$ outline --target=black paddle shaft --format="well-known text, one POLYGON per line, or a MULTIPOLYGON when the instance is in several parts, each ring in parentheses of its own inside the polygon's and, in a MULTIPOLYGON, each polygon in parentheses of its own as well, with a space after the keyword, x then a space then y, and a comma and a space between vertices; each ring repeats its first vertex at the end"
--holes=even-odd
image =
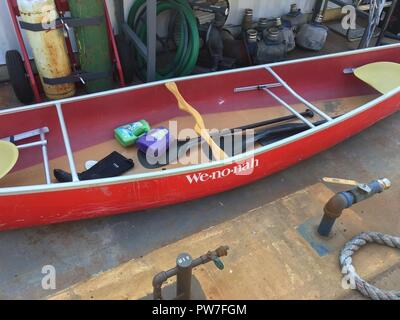
MULTIPOLYGON (((279 123, 298 119, 299 118, 295 115, 288 115, 290 116, 278 117, 280 118, 271 119, 260 122, 254 123, 231 129, 224 130, 224 135, 229 132, 234 133, 234 131, 240 131, 238 130, 246 131, 244 130, 254 129, 270 125, 279 123)), ((312 118, 316 115, 315 114, 312 110, 308 109, 305 112, 301 113, 302 116, 308 118, 312 118)), ((194 139, 188 139, 183 141, 181 140, 177 142, 181 143, 185 144, 194 139)), ((202 136, 197 138, 193 138, 196 139, 200 142, 202 140, 202 136)))
MULTIPOLYGON (((238 130, 245 130, 258 128, 269 125, 283 122, 298 119, 296 115, 290 115, 288 116, 282 117, 268 120, 256 123, 243 126, 232 129, 231 130, 231 131, 238 130)), ((315 114, 312 110, 308 109, 305 112, 301 113, 302 116, 308 118, 312 118, 316 115, 315 114)))

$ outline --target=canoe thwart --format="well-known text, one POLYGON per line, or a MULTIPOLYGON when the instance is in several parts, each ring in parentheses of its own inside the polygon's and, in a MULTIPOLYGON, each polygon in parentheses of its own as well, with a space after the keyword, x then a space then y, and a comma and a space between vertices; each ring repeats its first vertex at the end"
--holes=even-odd
POLYGON ((324 112, 314 105, 302 97, 296 92, 276 73, 269 67, 264 68, 279 82, 277 83, 265 84, 235 88, 233 93, 240 93, 245 92, 262 90, 283 106, 288 110, 300 120, 311 128, 314 128, 315 126, 303 116, 298 112, 290 105, 269 89, 282 87, 286 88, 291 94, 305 105, 311 110, 323 118, 328 121, 334 120, 324 112))
POLYGON ((267 88, 273 88, 282 87, 282 84, 278 83, 271 83, 269 84, 264 84, 252 86, 242 87, 236 88, 234 89, 234 93, 247 92, 249 91, 260 90, 267 88))
MULTIPOLYGON (((42 151, 44 168, 45 178, 47 184, 51 184, 49 161, 47 150, 47 146, 48 142, 45 135, 50 132, 48 127, 44 127, 42 128, 36 129, 0 139, 0 142, 5 142, 9 143, 14 146, 17 150, 21 150, 28 149, 36 147, 41 147, 42 151), (31 138, 35 137, 37 136, 41 137, 39 141, 33 142, 17 145, 15 143, 31 138)), ((1 175, 1 166, 0 164, 0 177, 1 175)))

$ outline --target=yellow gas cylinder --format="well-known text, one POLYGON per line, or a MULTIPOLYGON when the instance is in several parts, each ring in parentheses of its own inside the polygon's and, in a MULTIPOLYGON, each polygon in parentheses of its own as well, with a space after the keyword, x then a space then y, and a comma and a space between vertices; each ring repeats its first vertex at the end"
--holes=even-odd
POLYGON ((68 76, 72 74, 71 64, 66 46, 64 35, 62 29, 55 29, 55 21, 58 17, 58 15, 54 0, 17 0, 18 6, 21 16, 22 21, 33 24, 41 24, 47 28, 43 31, 26 31, 30 46, 31 46, 36 65, 41 79, 46 96, 50 99, 60 99, 70 97, 75 94, 75 83, 69 83, 58 85, 48 85, 43 82, 43 77, 51 79, 68 76))

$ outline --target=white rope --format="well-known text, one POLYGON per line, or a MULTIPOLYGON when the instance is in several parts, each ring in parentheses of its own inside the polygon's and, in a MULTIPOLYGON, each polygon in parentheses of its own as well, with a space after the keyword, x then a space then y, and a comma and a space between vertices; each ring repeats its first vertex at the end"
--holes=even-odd
POLYGON ((400 291, 390 291, 382 290, 372 285, 361 278, 357 273, 352 264, 352 258, 353 254, 368 243, 374 243, 400 249, 400 237, 397 237, 375 232, 368 232, 358 235, 349 242, 345 246, 342 250, 340 256, 340 263, 343 272, 347 278, 354 282, 357 290, 361 292, 365 296, 375 300, 400 300, 400 291))

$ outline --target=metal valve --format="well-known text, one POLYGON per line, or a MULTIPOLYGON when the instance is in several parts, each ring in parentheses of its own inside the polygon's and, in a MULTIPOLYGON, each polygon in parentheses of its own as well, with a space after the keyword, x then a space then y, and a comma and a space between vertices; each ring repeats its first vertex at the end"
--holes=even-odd
POLYGON ((168 271, 164 271, 156 275, 153 280, 153 296, 155 300, 162 300, 162 286, 165 281, 172 277, 177 276, 177 295, 176 299, 183 300, 189 300, 191 296, 191 290, 192 274, 193 268, 213 261, 216 267, 220 270, 224 270, 225 266, 220 257, 227 256, 229 248, 228 246, 221 246, 214 251, 210 251, 206 254, 194 260, 188 253, 183 253, 178 256, 176 262, 176 266, 168 271))
POLYGON ((223 261, 219 258, 217 257, 213 259, 213 261, 215 265, 218 269, 222 271, 222 269, 223 271, 225 267, 223 261))
POLYGON ((381 193, 391 187, 391 183, 389 179, 385 178, 375 180, 367 184, 351 180, 332 178, 323 178, 324 182, 337 184, 354 186, 353 189, 343 192, 338 193, 328 201, 324 208, 324 215, 318 228, 318 233, 322 236, 329 236, 336 220, 342 215, 343 210, 351 207, 355 204, 370 198, 377 194, 381 193))

